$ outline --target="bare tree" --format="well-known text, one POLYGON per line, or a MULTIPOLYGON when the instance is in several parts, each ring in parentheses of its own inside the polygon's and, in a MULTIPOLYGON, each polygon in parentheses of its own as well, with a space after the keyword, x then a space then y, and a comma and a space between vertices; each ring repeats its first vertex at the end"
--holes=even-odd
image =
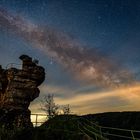
POLYGON ((54 95, 53 94, 49 94, 45 96, 44 97, 41 104, 41 109, 46 112, 46 113, 49 119, 50 118, 51 118, 57 115, 58 115, 62 114, 67 115, 71 113, 70 106, 69 104, 65 105, 61 105, 55 104, 54 99, 54 95))
POLYGON ((62 108, 64 114, 66 115, 70 114, 71 110, 70 109, 70 105, 68 103, 66 106, 65 104, 62 108))
POLYGON ((42 106, 41 109, 46 112, 46 113, 48 116, 48 118, 51 118, 57 115, 57 111, 59 107, 59 106, 55 104, 54 99, 54 98, 53 94, 49 94, 45 96, 44 97, 42 102, 42 106))

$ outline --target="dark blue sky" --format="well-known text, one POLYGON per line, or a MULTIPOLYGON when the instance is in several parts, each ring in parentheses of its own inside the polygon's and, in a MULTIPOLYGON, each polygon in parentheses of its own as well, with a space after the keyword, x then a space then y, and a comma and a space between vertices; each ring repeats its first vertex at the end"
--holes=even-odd
MULTIPOLYGON (((43 25, 49 25, 53 27, 66 32, 72 36, 79 39, 84 43, 88 44, 92 47, 98 47, 102 51, 106 53, 110 53, 114 55, 114 51, 115 52, 125 47, 124 45, 129 41, 134 48, 138 48, 139 41, 140 21, 140 1, 136 0, 98 0, 100 1, 94 0, 73 0, 69 1, 63 0, 58 1, 56 0, 27 0, 21 1, 15 0, 9 1, 11 0, 1 0, 0 5, 16 13, 18 13, 28 18, 38 24, 43 25), (132 42, 136 42, 133 46, 132 42)), ((128 50, 132 49, 130 46, 128 50)))
MULTIPOLYGON (((65 0, 0 0, 0 7, 9 11, 11 14, 21 16, 35 24, 42 27, 49 26, 59 31, 64 32, 82 44, 85 44, 87 48, 96 48, 99 52, 101 54, 112 60, 133 73, 135 78, 139 80, 140 62, 140 0, 69 0, 71 1, 65 0)), ((70 89, 72 88, 77 94, 81 91, 81 93, 89 91, 97 91, 99 90, 95 85, 91 86, 82 84, 72 78, 70 73, 58 64, 54 59, 52 64, 50 64, 51 59, 47 57, 45 53, 42 52, 35 48, 31 47, 31 44, 24 41, 22 37, 15 35, 4 29, 0 27, 0 63, 5 66, 10 62, 17 62, 17 57, 23 53, 25 53, 39 59, 41 64, 47 69, 47 75, 45 84, 52 85, 64 87, 70 89)), ((60 96, 64 97, 67 96, 66 93, 60 93, 60 96)), ((71 95, 72 96, 76 95, 73 92, 71 95)))

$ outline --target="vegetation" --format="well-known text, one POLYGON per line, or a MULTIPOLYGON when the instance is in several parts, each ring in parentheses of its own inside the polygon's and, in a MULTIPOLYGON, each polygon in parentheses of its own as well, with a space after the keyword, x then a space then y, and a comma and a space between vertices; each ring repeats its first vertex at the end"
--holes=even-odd
MULTIPOLYGON (((81 119, 78 116, 74 115, 60 115, 55 117, 51 119, 50 119, 41 126, 39 127, 26 129, 22 129, 20 132, 19 130, 12 132, 14 131, 8 131, 8 132, 7 139, 0 139, 3 140, 26 140, 24 139, 33 140, 42 140, 40 139, 47 140, 84 140, 94 140, 94 134, 86 134, 84 131, 83 126, 79 126, 84 124, 83 123, 81 119)), ((2 138, 4 138, 4 137, 7 133, 2 133, 2 138)), ((102 137, 98 136, 98 134, 97 133, 97 137, 101 138, 98 140, 102 140, 102 137)), ((98 133, 98 132, 99 131, 95 132, 98 133)))
MULTIPOLYGON (((116 127, 125 129, 129 129, 131 128, 135 129, 140 130, 139 125, 140 112, 116 112, 112 113, 113 112, 109 113, 93 114, 81 116, 73 115, 58 115, 50 119, 43 124, 39 127, 22 129, 7 130, 1 127, 0 132, 1 139, 0 140, 26 140, 24 139, 33 140, 96 140, 94 139, 103 140, 107 140, 107 138, 111 140, 124 140, 121 138, 116 138, 109 136, 108 136, 103 133, 109 133, 109 134, 113 133, 115 134, 128 136, 132 137, 131 133, 127 134, 121 132, 117 132, 117 133, 113 130, 107 132, 107 131, 100 130, 100 125, 105 126, 112 127, 116 127)), ((134 136, 137 136, 139 139, 140 137, 138 134, 134 136)))
POLYGON ((44 112, 45 110, 46 115, 47 113, 48 118, 51 118, 59 114, 63 114, 67 115, 70 114, 71 110, 70 109, 69 103, 68 105, 59 105, 55 103, 54 99, 54 95, 53 94, 49 94, 45 96, 44 97, 41 103, 41 107, 44 112))
MULTIPOLYGON (((16 140, 20 140, 29 138, 27 139, 29 140, 39 140, 41 139, 46 140, 50 139, 48 140, 94 140, 95 137, 94 134, 86 134, 83 129, 80 125, 80 122, 82 126, 82 121, 78 116, 74 115, 60 115, 55 117, 51 119, 50 119, 41 126, 37 128, 30 129, 22 131, 22 133, 18 134, 13 138, 16 140)), ((97 133, 98 140, 102 140, 102 137, 98 136, 98 134, 97 133)))
POLYGON ((59 106, 55 104, 54 100, 54 96, 50 94, 49 94, 45 96, 44 97, 42 101, 42 105, 41 103, 42 107, 42 110, 45 111, 46 115, 47 113, 48 118, 51 118, 57 115, 57 111, 59 107, 57 107, 59 106))
POLYGON ((17 134, 22 132, 23 130, 23 128, 16 128, 16 125, 15 128, 11 129, 5 128, 5 127, 1 125, 0 128, 0 140, 14 140, 14 138, 17 134))
POLYGON ((95 122, 100 125, 103 126, 112 127, 126 129, 136 130, 140 130, 140 112, 139 112, 133 111, 135 112, 112 112, 104 113, 94 114, 84 115, 83 117, 93 122, 95 122))

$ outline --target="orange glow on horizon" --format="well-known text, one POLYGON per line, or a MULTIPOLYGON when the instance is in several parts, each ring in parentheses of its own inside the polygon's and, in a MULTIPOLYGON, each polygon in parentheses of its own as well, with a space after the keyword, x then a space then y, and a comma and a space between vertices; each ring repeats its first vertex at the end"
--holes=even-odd
MULTIPOLYGON (((137 111, 139 110, 140 102, 140 83, 135 83, 135 84, 124 86, 119 87, 114 89, 111 89, 107 91, 95 92, 80 94, 79 92, 78 94, 74 91, 70 91, 68 92, 73 94, 73 96, 69 96, 64 98, 59 97, 55 97, 55 102, 61 105, 68 104, 70 104, 72 112, 76 113, 77 114, 96 113, 100 112, 125 111, 137 111)), ((60 87, 60 89, 57 87, 49 87, 45 86, 47 87, 43 87, 43 91, 51 90, 52 89, 57 92, 57 91, 61 91, 61 92, 66 94, 68 91, 67 89, 60 87)), ((31 110, 33 110, 36 112, 42 112, 41 110, 37 110, 36 106, 40 107, 38 103, 31 106, 31 110)))

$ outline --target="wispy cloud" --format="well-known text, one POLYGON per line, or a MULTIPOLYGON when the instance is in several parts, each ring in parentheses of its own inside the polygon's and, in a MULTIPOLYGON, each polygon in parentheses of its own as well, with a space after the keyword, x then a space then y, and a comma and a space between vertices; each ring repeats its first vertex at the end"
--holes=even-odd
POLYGON ((78 79, 86 82, 87 83, 96 84, 96 85, 104 87, 104 86, 109 87, 115 87, 121 84, 126 84, 132 81, 133 79, 133 75, 127 70, 123 68, 119 65, 105 56, 101 54, 95 49, 87 49, 90 47, 86 47, 75 40, 71 38, 67 35, 61 32, 59 32, 48 27, 44 28, 45 27, 40 27, 34 24, 20 16, 11 15, 11 14, 4 10, 0 9, 0 26, 9 30, 10 30, 25 39, 25 41, 29 42, 34 46, 42 50, 49 56, 52 57, 65 68, 69 71, 73 73, 72 75, 78 79))
POLYGON ((103 91, 101 92, 95 93, 97 92, 91 92, 91 94, 79 95, 74 96, 76 97, 68 98, 64 100, 60 98, 57 99, 57 102, 59 102, 63 104, 69 103, 70 105, 74 106, 74 111, 80 113, 92 113, 110 111, 123 111, 130 110, 132 111, 139 110, 140 100, 140 84, 134 84, 134 85, 122 87, 118 89, 108 91, 104 92, 103 91))
MULTIPOLYGON (((130 86, 124 86, 120 87, 117 89, 112 89, 105 91, 101 91, 95 92, 97 91, 91 91, 90 93, 80 94, 78 90, 76 91, 70 89, 64 88, 63 90, 63 87, 59 88, 54 86, 50 86, 48 89, 56 91, 56 94, 53 95, 56 103, 62 105, 66 104, 70 104, 72 112, 78 114, 95 113, 99 112, 118 111, 137 111, 139 110, 140 102, 140 85, 139 83, 135 83, 130 86), (61 96, 55 96, 55 95, 57 95, 57 91, 61 91, 63 95, 61 98, 61 96), (72 96, 64 96, 71 93, 73 93, 72 96), (77 93, 78 91, 78 95, 77 93)), ((39 102, 35 102, 35 103, 31 105, 31 110, 34 112, 43 112, 41 111, 40 110, 40 104, 39 102)), ((47 91, 47 86, 42 87, 45 88, 44 91, 47 91)))

